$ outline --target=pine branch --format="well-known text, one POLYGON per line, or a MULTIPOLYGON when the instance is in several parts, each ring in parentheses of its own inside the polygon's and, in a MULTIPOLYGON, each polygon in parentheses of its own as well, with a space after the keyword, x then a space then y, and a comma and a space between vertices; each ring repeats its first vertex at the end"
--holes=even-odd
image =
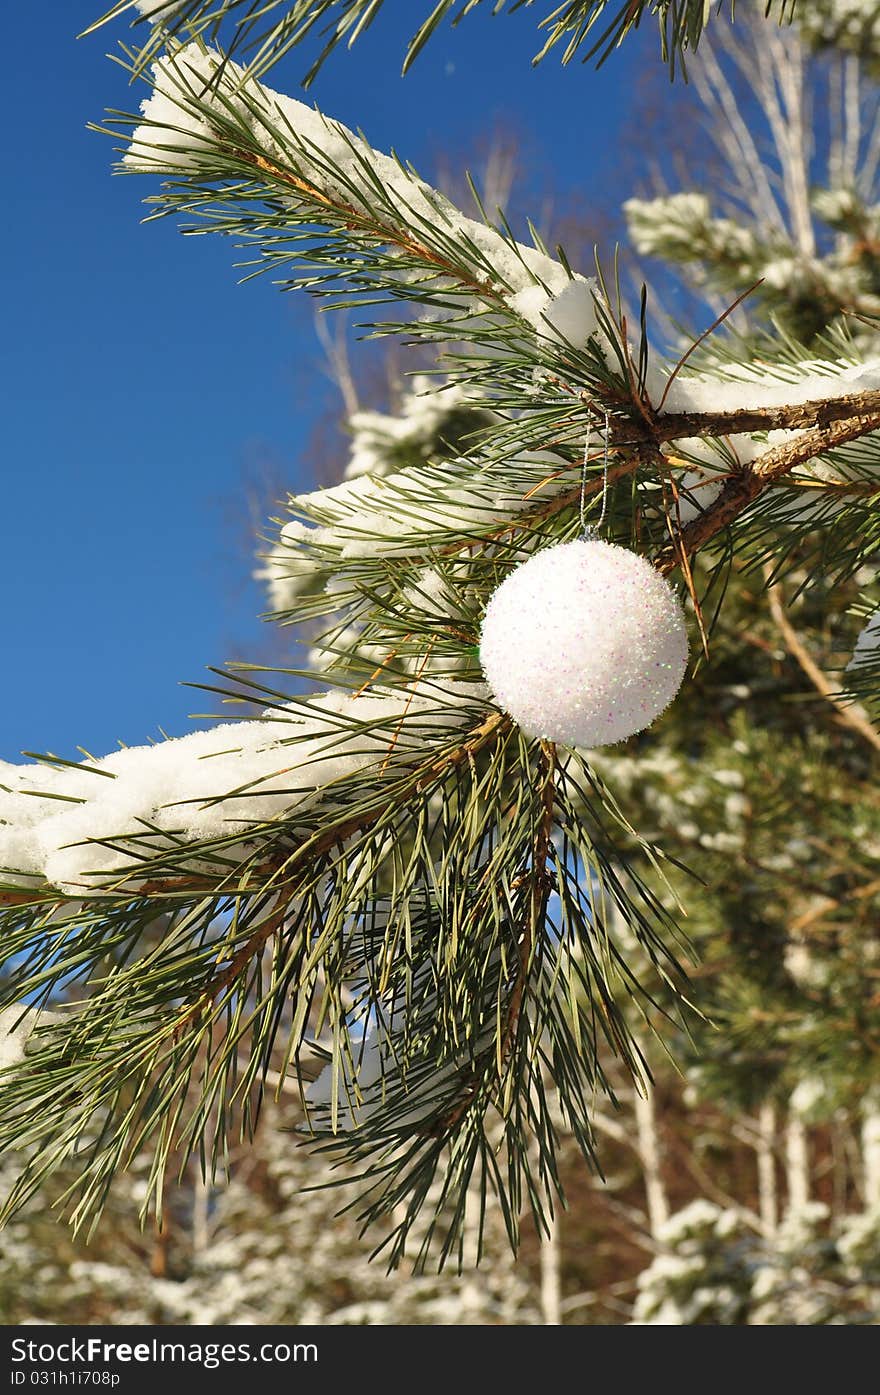
MULTIPOLYGON (((145 35, 135 59, 135 71, 141 71, 154 57, 168 37, 180 41, 198 34, 211 43, 230 25, 229 55, 248 58, 252 73, 261 75, 295 46, 316 36, 324 43, 305 76, 304 85, 311 85, 327 58, 344 42, 350 48, 379 15, 385 0, 265 0, 257 6, 250 0, 183 0, 155 13, 153 25, 140 17, 134 33, 145 35)), ((705 0, 570 0, 553 4, 538 26, 545 36, 532 61, 536 64, 555 50, 561 50, 561 62, 566 65, 581 53, 584 61, 604 62, 648 16, 658 19, 662 54, 674 76, 676 64, 687 50, 696 48, 711 11, 705 0)), ((448 19, 455 24, 485 4, 494 14, 515 12, 533 0, 430 0, 430 9, 409 42, 402 67, 405 73, 424 47, 448 19)), ((131 10, 136 0, 121 0, 83 32, 89 33, 131 10)), ((781 23, 791 18, 797 0, 770 0, 766 11, 781 23)))
MULTIPOLYGON (((791 441, 767 451, 748 466, 730 475, 716 501, 699 516, 681 530, 678 546, 690 556, 734 521, 765 491, 792 471, 796 466, 848 442, 854 441, 880 429, 880 409, 866 415, 838 421, 827 427, 803 431, 791 441)), ((667 575, 681 562, 677 547, 669 547, 654 560, 659 570, 667 575)))
MULTIPOLYGON (((89 890, 95 901, 125 901, 135 894, 139 899, 166 898, 170 895, 242 898, 264 895, 267 888, 289 899, 297 893, 297 874, 356 833, 365 831, 379 821, 393 800, 403 801, 426 790, 449 771, 466 762, 506 731, 510 720, 494 710, 454 748, 416 766, 411 774, 404 768, 378 802, 349 817, 322 822, 321 830, 305 840, 292 852, 286 851, 277 858, 247 868, 249 881, 238 885, 225 873, 213 879, 205 877, 194 879, 185 872, 181 876, 144 878, 143 867, 137 866, 108 887, 89 890)), ((82 891, 40 887, 32 890, 0 891, 0 906, 48 905, 81 900, 82 891)), ((258 954, 273 931, 261 928, 237 958, 234 979, 243 964, 258 954)), ((224 988, 228 969, 208 996, 212 998, 224 988)))
MULTIPOLYGON (((403 303, 422 308, 418 318, 406 321, 406 334, 433 342, 469 344, 484 352, 470 354, 466 374, 475 381, 490 373, 498 380, 508 361, 522 381, 533 363, 530 348, 536 332, 557 349, 566 342, 546 317, 556 297, 574 288, 583 325, 579 364, 591 380, 612 382, 615 368, 589 339, 601 313, 591 297, 596 282, 576 276, 542 250, 516 242, 503 219, 498 227, 468 218, 400 161, 372 149, 362 137, 300 102, 267 88, 221 55, 192 43, 154 65, 153 92, 140 117, 118 112, 104 132, 130 138, 120 169, 127 172, 171 174, 174 178, 150 199, 156 215, 194 215, 201 221, 183 230, 220 232, 258 250, 247 273, 286 272, 285 287, 299 286, 316 295, 343 295, 336 305, 403 303)), ((602 328, 611 334, 610 348, 620 357, 614 327, 605 315, 602 328)), ((400 332, 404 325, 371 324, 374 333, 400 332)))
POLYGON ((812 657, 786 614, 781 585, 773 582, 771 570, 766 566, 763 572, 768 583, 767 596, 770 612, 787 648, 815 688, 834 708, 840 723, 853 731, 876 751, 880 751, 880 733, 860 707, 840 696, 839 689, 831 681, 812 657))
POLYGON ((362 234, 377 244, 395 247, 409 257, 424 263, 427 269, 472 292, 482 300, 503 306, 503 298, 497 286, 487 277, 478 277, 453 259, 428 246, 397 223, 375 218, 370 210, 361 209, 333 194, 324 193, 313 184, 256 152, 229 147, 229 155, 264 176, 269 189, 278 186, 295 189, 302 199, 310 220, 320 216, 322 221, 331 220, 349 232, 362 234))
MULTIPOLYGON (((872 390, 828 398, 819 398, 800 404, 753 408, 737 408, 727 411, 659 412, 653 421, 652 436, 658 442, 698 436, 719 437, 736 433, 748 434, 776 430, 800 430, 831 427, 840 421, 875 417, 880 411, 880 390, 872 390)), ((619 423, 614 429, 619 436, 625 435, 625 428, 619 423)), ((835 441, 829 437, 827 449, 833 448, 835 441)))
MULTIPOLYGON (((394 1263, 423 1204, 432 1211, 425 1240, 445 1258, 460 1244, 468 1193, 496 1191, 515 1244, 524 1196, 539 1222, 559 1189, 556 1142, 560 1114, 587 1160, 594 1158, 593 1097, 614 1097, 609 1058, 633 1078, 645 1075, 644 1026, 682 1010, 683 979, 663 853, 642 836, 584 756, 527 740, 486 698, 472 653, 487 597, 521 555, 580 529, 579 508, 605 490, 603 448, 583 462, 584 438, 608 412, 608 536, 653 556, 664 574, 680 568, 702 619, 690 558, 733 523, 730 548, 754 545, 756 502, 800 465, 863 440, 867 465, 880 421, 877 363, 810 366, 804 354, 772 384, 743 380, 702 342, 673 370, 655 410, 645 325, 639 346, 629 344, 626 315, 606 291, 498 227, 468 219, 408 169, 338 124, 260 85, 253 77, 325 16, 337 20, 329 47, 379 12, 377 0, 238 7, 237 0, 185 0, 149 32, 156 80, 143 117, 117 118, 132 135, 123 166, 171 177, 152 205, 256 248, 254 266, 284 271, 289 284, 363 304, 401 302, 419 312, 406 334, 447 348, 487 427, 465 455, 428 456, 382 480, 348 484, 305 502, 291 532, 293 560, 314 570, 316 588, 284 618, 306 620, 332 613, 351 696, 337 712, 327 696, 296 700, 253 683, 252 700, 269 701, 304 732, 247 746, 254 762, 223 786, 236 756, 211 743, 215 788, 150 786, 125 829, 99 826, 103 763, 71 767, 47 790, 14 773, 2 798, 36 822, 57 800, 0 896, 5 963, 0 1002, 48 1000, 72 986, 80 997, 65 1034, 47 1030, 0 1085, 0 1145, 24 1144, 29 1160, 6 1205, 10 1213, 65 1161, 77 1165, 69 1199, 77 1224, 99 1211, 112 1178, 147 1140, 154 1149, 147 1191, 158 1205, 171 1162, 201 1149, 221 1158, 235 1122, 247 1133, 268 1080, 281 1088, 312 1031, 330 1042, 331 1063, 305 1093, 308 1130, 331 1154, 362 1165, 361 1221, 399 1220, 389 1242, 394 1263), (661 447, 696 435, 727 461, 722 436, 791 432, 786 442, 730 462, 718 498, 683 528, 670 516, 663 486, 685 463, 661 447), (247 70, 196 41, 178 49, 172 35, 211 37, 222 20, 254 64, 247 70), (812 390, 828 368, 826 397, 812 390)), ((693 0, 630 0, 590 50, 616 43, 650 11, 660 18, 669 56, 697 43, 707 9, 693 0)), ((566 59, 595 37, 603 0, 575 0, 552 11, 547 49, 564 41, 566 59)), ((420 32, 423 43, 451 8, 441 0, 420 32)), ((843 489, 872 487, 869 468, 843 489)))

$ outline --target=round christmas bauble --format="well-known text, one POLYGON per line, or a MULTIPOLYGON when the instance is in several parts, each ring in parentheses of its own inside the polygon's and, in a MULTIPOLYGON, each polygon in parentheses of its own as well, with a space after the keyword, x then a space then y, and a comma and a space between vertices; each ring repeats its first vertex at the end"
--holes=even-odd
POLYGON ((580 540, 543 549, 515 568, 490 598, 482 628, 479 657, 494 697, 528 735, 572 746, 593 747, 618 742, 644 729, 667 707, 679 689, 687 665, 688 647, 684 614, 672 588, 648 561, 625 548, 599 540, 580 540))

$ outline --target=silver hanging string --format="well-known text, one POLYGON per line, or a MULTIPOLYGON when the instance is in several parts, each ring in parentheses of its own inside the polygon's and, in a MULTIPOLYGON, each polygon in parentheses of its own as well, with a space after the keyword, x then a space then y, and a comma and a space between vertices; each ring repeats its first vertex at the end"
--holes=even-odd
POLYGON ((586 517, 586 490, 588 479, 588 469, 593 430, 592 415, 588 413, 588 426, 583 455, 580 501, 580 520, 582 540, 590 540, 596 538, 605 520, 608 503, 610 415, 607 408, 604 413, 603 444, 603 476, 601 506, 598 520, 593 524, 588 523, 586 517))

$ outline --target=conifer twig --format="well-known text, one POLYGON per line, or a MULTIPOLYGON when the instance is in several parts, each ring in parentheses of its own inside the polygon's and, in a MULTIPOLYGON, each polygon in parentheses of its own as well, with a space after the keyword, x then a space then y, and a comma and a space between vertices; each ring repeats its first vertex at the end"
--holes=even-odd
MULTIPOLYGON (((815 688, 834 708, 841 723, 856 733, 876 751, 880 751, 880 733, 869 720, 860 706, 841 697, 835 686, 809 653, 786 614, 781 586, 778 581, 768 585, 767 594, 768 605, 773 619, 784 641, 786 647, 815 688)), ((770 582, 772 571, 766 564, 763 569, 765 578, 770 582)))

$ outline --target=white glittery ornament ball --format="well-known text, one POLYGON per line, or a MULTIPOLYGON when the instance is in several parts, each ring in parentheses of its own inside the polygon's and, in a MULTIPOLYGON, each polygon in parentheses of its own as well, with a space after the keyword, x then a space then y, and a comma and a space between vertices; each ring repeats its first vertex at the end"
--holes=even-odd
POLYGON ((545 548, 514 569, 490 598, 482 628, 479 659, 497 703, 512 716, 526 734, 571 746, 594 747, 618 742, 646 728, 669 704, 680 687, 689 655, 684 614, 672 588, 648 561, 625 548, 599 540, 580 540, 545 548))

